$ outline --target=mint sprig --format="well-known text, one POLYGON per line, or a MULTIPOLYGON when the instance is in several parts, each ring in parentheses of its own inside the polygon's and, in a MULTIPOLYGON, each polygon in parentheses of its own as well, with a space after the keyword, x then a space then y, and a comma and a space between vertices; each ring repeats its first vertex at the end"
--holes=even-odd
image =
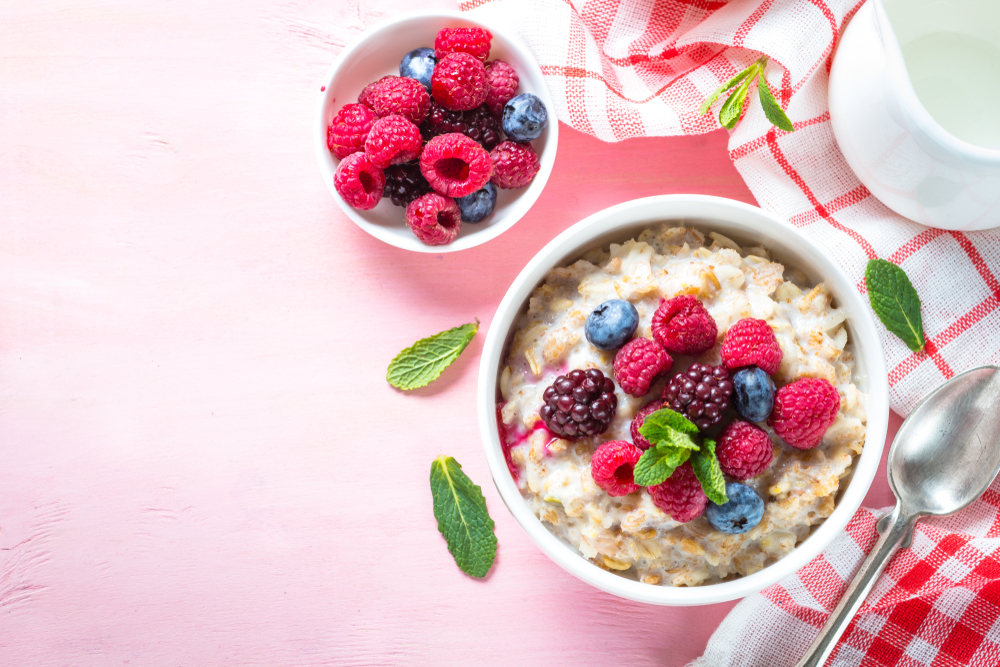
POLYGON ((760 100, 766 119, 773 125, 788 132, 794 131, 794 126, 771 92, 763 74, 767 63, 767 57, 761 57, 706 98, 699 111, 703 115, 708 112, 722 94, 732 90, 720 110, 719 121, 726 129, 733 129, 742 115, 748 101, 749 89, 756 77, 760 100))
POLYGON ((715 453, 715 441, 706 438, 699 444, 693 437, 699 433, 698 427, 682 415, 668 408, 663 408, 652 413, 645 418, 639 432, 652 446, 644 452, 634 467, 633 476, 635 483, 644 486, 651 486, 662 483, 672 475, 675 470, 689 460, 707 497, 716 504, 725 504, 728 500, 725 491, 725 481, 715 453))
POLYGON ((903 269, 888 261, 881 259, 871 259, 866 266, 865 279, 872 308, 887 329, 901 339, 911 351, 918 352, 924 349, 925 343, 921 312, 921 303, 916 291, 903 269))
POLYGON ((485 577, 495 560, 497 543, 494 531, 494 521, 490 518, 482 491, 462 470, 461 465, 452 457, 440 456, 432 462, 430 477, 434 515, 438 522, 438 528, 446 540, 447 546, 459 568, 471 576, 479 578, 485 577))
POLYGON ((457 359, 474 337, 479 328, 479 320, 474 322, 450 329, 420 340, 400 352, 389 364, 386 379, 392 386, 404 390, 410 390, 425 386, 439 377, 444 370, 457 359))

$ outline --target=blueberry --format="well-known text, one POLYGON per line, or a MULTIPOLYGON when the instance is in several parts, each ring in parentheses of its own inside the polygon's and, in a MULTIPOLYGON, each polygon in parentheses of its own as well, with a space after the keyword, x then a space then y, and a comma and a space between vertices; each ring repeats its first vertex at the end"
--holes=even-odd
POLYGON ((423 47, 412 50, 403 57, 399 67, 400 76, 414 79, 418 81, 430 92, 431 90, 431 77, 436 64, 433 48, 423 47))
POLYGON ((766 372, 755 366, 750 366, 737 371, 733 377, 734 389, 733 401, 736 412, 745 419, 752 422, 760 422, 766 419, 772 411, 775 392, 775 387, 771 379, 766 372))
POLYGON ((502 119, 502 128, 504 132, 512 141, 525 142, 538 138, 547 125, 548 119, 547 108, 537 96, 525 93, 514 97, 507 102, 503 110, 502 119))
POLYGON ((496 202, 498 191, 498 187, 489 181, 483 188, 466 196, 454 199, 460 208, 462 222, 477 223, 481 221, 493 211, 496 202))
POLYGON ((747 532, 759 523, 763 517, 764 503, 760 496, 751 488, 743 484, 732 482, 726 484, 726 494, 729 501, 722 505, 709 502, 705 511, 705 515, 713 527, 722 532, 732 534, 738 534, 747 532))
POLYGON ((585 325, 585 334, 588 340, 595 346, 604 350, 612 350, 622 347, 627 341, 631 339, 637 328, 639 319, 638 313, 633 305, 623 299, 613 299, 603 303, 594 310, 587 318, 585 325))

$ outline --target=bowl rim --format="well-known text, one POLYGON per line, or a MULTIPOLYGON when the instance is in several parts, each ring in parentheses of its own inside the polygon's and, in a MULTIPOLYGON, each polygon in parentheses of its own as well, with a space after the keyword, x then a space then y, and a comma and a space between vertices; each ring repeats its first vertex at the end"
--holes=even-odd
POLYGON ((540 66, 531 51, 509 27, 485 22, 465 12, 445 9, 426 9, 401 13, 385 19, 368 28, 339 52, 324 75, 313 118, 313 143, 321 176, 337 204, 346 216, 367 233, 388 244, 409 251, 438 254, 460 251, 478 246, 495 238, 512 227, 527 213, 537 200, 545 186, 553 168, 558 146, 559 124, 554 112, 555 106, 540 66), (328 92, 340 71, 358 51, 385 30, 410 21, 428 18, 446 19, 487 28, 495 37, 499 36, 532 70, 532 77, 544 83, 538 90, 523 91, 538 95, 550 113, 550 122, 547 127, 544 149, 539 152, 540 170, 532 181, 505 212, 503 218, 443 246, 427 246, 414 237, 400 236, 389 231, 384 227, 370 222, 348 204, 337 194, 333 184, 333 174, 337 164, 330 168, 331 157, 327 146, 326 129, 326 115, 328 92))
POLYGON ((796 572, 823 551, 842 532, 862 502, 878 470, 888 425, 888 380, 884 355, 875 323, 853 282, 833 260, 799 231, 761 208, 733 200, 705 195, 661 195, 628 201, 599 211, 566 229, 537 253, 514 280, 497 309, 486 338, 480 364, 477 403, 481 434, 493 481, 505 505, 532 540, 552 560, 578 578, 606 592, 635 601, 661 605, 685 606, 723 602, 750 595, 796 572), (525 502, 509 472, 499 440, 496 413, 496 386, 508 333, 527 298, 551 267, 563 264, 597 239, 627 227, 676 220, 702 228, 712 219, 750 227, 751 223, 787 239, 784 244, 794 246, 798 257, 807 257, 816 273, 823 276, 847 313, 859 371, 868 377, 866 444, 861 456, 855 459, 852 477, 833 513, 787 556, 753 574, 720 583, 693 587, 677 587, 645 584, 613 574, 594 565, 544 527, 525 502), (643 210, 656 209, 655 217, 641 217, 643 210), (498 326, 506 317, 511 321, 503 330, 498 326))

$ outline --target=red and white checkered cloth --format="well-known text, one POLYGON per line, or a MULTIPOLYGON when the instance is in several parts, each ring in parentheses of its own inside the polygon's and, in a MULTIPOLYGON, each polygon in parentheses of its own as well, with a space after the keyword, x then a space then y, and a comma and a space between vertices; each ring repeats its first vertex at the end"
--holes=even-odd
MULTIPOLYGON (((635 137, 705 133, 719 128, 717 116, 697 114, 704 97, 764 53, 769 57, 766 78, 797 130, 790 134, 774 128, 765 119, 754 92, 746 115, 730 136, 730 156, 761 206, 791 223, 830 252, 864 292, 863 270, 869 258, 883 257, 904 267, 922 300, 927 352, 914 354, 886 330, 880 330, 889 368, 890 399, 893 409, 905 416, 927 392, 957 372, 1000 360, 1000 230, 964 234, 928 228, 903 219, 878 202, 850 171, 835 141, 829 120, 826 90, 831 59, 841 27, 864 3, 860 0, 466 0, 460 6, 488 19, 510 23, 535 54, 555 100, 557 118, 575 128, 609 142, 635 137)), ((1000 544, 1000 484, 955 518, 919 522, 913 548, 899 552, 828 665, 1000 665, 1000 559, 992 556, 1000 544)), ((780 667, 793 664, 807 647, 874 538, 875 512, 861 509, 838 542, 794 576, 740 603, 713 636, 699 665, 780 667)))

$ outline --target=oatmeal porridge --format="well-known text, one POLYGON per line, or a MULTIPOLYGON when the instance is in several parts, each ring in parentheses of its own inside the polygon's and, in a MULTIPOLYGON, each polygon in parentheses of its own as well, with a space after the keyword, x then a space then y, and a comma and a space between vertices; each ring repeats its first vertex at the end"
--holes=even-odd
MULTIPOLYGON (((810 285, 803 273, 772 260, 764 247, 741 247, 721 234, 665 225, 646 229, 634 239, 590 252, 569 266, 553 269, 530 297, 527 312, 519 317, 501 376, 498 415, 507 461, 525 500, 544 525, 597 566, 649 584, 684 586, 707 584, 758 571, 786 555, 834 510, 836 495, 865 443, 866 397, 855 384, 855 365, 843 311, 835 305, 826 284, 810 285), (591 466, 596 448, 610 441, 634 441, 631 424, 636 413, 658 399, 675 377, 689 370, 722 365, 722 341, 732 326, 747 317, 766 322, 780 351, 771 379, 778 390, 804 378, 819 378, 835 388, 830 421, 817 444, 789 446, 765 419, 755 423, 770 439, 770 465, 753 477, 739 480, 763 499, 763 516, 747 531, 733 534, 717 529, 703 513, 683 524, 664 511, 646 488, 613 496, 595 481, 591 466), (541 418, 545 391, 570 371, 596 369, 613 380, 616 350, 601 350, 589 341, 584 326, 591 312, 610 300, 627 300, 639 317, 634 337, 653 339, 653 316, 664 301, 683 295, 694 295, 718 327, 714 346, 693 356, 671 352, 673 366, 655 377, 647 393, 638 397, 625 393, 616 381, 613 391, 617 406, 602 434, 559 437, 541 418)), ((720 421, 702 435, 714 437, 729 423, 742 418, 727 406, 720 421)))

